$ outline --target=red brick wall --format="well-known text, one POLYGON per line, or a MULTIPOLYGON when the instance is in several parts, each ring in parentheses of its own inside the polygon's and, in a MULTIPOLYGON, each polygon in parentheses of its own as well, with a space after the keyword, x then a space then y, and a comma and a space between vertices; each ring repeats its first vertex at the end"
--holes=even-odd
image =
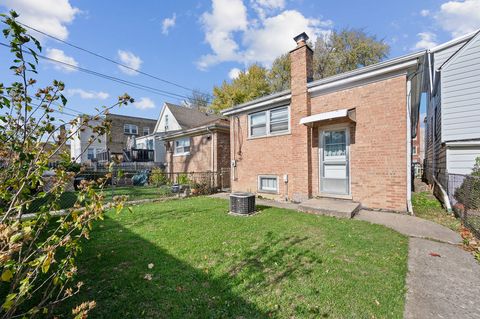
MULTIPOLYGON (((372 208, 379 208, 402 211, 406 211, 407 190, 406 115, 406 77, 402 75, 397 77, 311 98, 312 114, 348 108, 356 108, 356 124, 350 124, 350 157, 351 191, 353 200, 361 202, 364 206, 372 208)), ((314 180, 318 181, 319 168, 318 143, 318 129, 314 129, 312 134, 314 139, 312 156, 313 160, 313 172, 314 180)), ((319 195, 319 182, 314 184, 314 195, 319 195)))
MULTIPOLYGON (((167 150, 167 165, 171 172, 198 172, 217 171, 223 167, 230 168, 230 137, 228 132, 213 131, 213 134, 209 133, 190 137, 190 155, 177 155, 173 154, 173 147, 167 150), (213 143, 214 150, 212 155, 212 142, 213 143), (212 164, 212 158, 215 159, 212 164)), ((173 145, 173 141, 169 142, 173 145)))

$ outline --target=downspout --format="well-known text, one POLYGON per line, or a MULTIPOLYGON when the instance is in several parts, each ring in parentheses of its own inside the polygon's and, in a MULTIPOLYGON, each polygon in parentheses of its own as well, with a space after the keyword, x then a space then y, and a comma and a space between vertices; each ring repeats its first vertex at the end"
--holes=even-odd
POLYGON ((411 184, 412 180, 411 179, 411 163, 412 159, 411 148, 411 78, 407 76, 407 117, 406 115, 407 124, 407 163, 407 212, 413 216, 413 209, 411 199, 411 190, 412 192, 411 184))

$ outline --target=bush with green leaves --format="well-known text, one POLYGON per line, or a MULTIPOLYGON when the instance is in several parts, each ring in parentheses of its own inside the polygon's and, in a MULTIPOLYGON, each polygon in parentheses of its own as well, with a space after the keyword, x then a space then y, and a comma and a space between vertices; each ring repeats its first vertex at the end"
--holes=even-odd
POLYGON ((460 187, 456 190, 454 195, 457 201, 463 204, 465 210, 480 210, 480 157, 478 157, 470 175, 465 178, 460 187))
POLYGON ((151 173, 150 176, 149 180, 150 184, 155 186, 158 187, 164 185, 168 185, 171 183, 168 175, 164 171, 159 168, 154 168, 151 173))
POLYGON ((189 178, 187 173, 182 173, 180 174, 179 174, 177 179, 177 183, 181 185, 190 185, 191 183, 191 182, 190 178, 189 178))
MULTIPOLYGON (((78 271, 75 260, 84 239, 88 239, 93 222, 103 218, 104 210, 112 208, 121 209, 126 198, 118 197, 108 204, 104 204, 103 186, 108 177, 82 181, 78 190, 73 207, 65 209, 60 216, 52 216, 51 212, 59 210, 61 200, 70 185, 77 168, 67 156, 58 167, 51 169, 49 163, 68 141, 81 129, 90 128, 93 132, 89 143, 108 132, 109 126, 107 122, 93 126, 90 120, 99 120, 114 107, 127 104, 133 101, 127 94, 119 97, 117 102, 109 107, 102 107, 95 116, 82 116, 67 122, 55 117, 68 101, 62 94, 65 84, 55 80, 50 86, 40 87, 33 77, 37 72, 38 58, 42 48, 39 42, 27 33, 26 29, 17 21, 18 15, 13 11, 0 16, 5 27, 3 34, 9 45, 13 60, 10 70, 15 81, 10 85, 0 84, 0 280, 0 318, 21 318, 41 316, 49 317, 53 307, 77 293, 83 283, 75 281, 75 276, 78 271), (79 128, 70 132, 60 129, 64 124, 79 128), (44 187, 47 171, 50 179, 48 187, 44 187)), ((73 315, 78 318, 84 318, 95 302, 84 302, 73 310, 73 315)))

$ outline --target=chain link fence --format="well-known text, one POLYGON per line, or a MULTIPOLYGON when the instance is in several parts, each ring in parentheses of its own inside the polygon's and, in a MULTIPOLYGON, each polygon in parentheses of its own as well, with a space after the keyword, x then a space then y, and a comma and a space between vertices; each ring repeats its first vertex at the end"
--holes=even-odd
POLYGON ((448 174, 448 188, 447 190, 450 201, 455 211, 460 217, 464 225, 470 229, 475 234, 477 238, 480 238, 480 176, 453 174, 448 174))
MULTIPOLYGON (((77 200, 78 190, 82 181, 87 181, 103 179, 106 181, 102 189, 98 190, 103 193, 106 202, 112 201, 115 196, 126 196, 128 201, 134 201, 152 199, 160 199, 172 197, 178 197, 204 195, 215 193, 221 191, 228 191, 230 187, 230 169, 222 169, 217 172, 167 172, 163 169, 158 167, 148 168, 150 167, 120 166, 121 165, 108 168, 89 168, 83 169, 75 175, 70 184, 62 194, 58 200, 58 207, 55 209, 66 209, 74 206, 77 200)), ((38 211, 40 207, 53 200, 47 196, 36 199, 32 202, 27 209, 27 213, 34 213, 38 211)), ((36 190, 37 193, 48 191, 51 183, 55 177, 52 172, 43 176, 44 185, 36 190)))

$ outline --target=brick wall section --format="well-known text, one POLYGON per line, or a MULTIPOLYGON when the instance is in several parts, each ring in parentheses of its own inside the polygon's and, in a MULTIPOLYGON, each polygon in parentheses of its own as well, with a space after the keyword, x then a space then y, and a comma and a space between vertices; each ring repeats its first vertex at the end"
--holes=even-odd
POLYGON ((215 132, 216 157, 215 166, 215 171, 219 171, 223 168, 230 168, 230 137, 229 132, 215 132))
POLYGON ((171 172, 199 172, 218 171, 223 167, 227 168, 230 167, 230 139, 229 132, 214 131, 213 133, 207 133, 190 137, 190 154, 175 156, 173 146, 174 141, 169 142, 171 146, 167 149, 167 157, 166 155, 167 165, 171 172))
POLYGON ((107 139, 107 148, 109 148, 111 152, 116 153, 121 153, 126 146, 127 140, 129 135, 124 133, 124 125, 129 124, 138 125, 138 133, 134 136, 138 137, 143 135, 143 127, 149 127, 151 133, 153 133, 156 124, 156 120, 136 117, 124 116, 113 114, 108 114, 106 119, 111 121, 111 129, 107 139))
POLYGON ((313 53, 308 45, 302 43, 290 53, 291 59, 291 105, 290 109, 291 119, 291 138, 294 142, 290 144, 291 163, 293 172, 289 176, 289 185, 288 197, 295 201, 302 201, 309 198, 312 193, 312 177, 310 173, 312 168, 311 155, 312 147, 311 149, 310 128, 306 126, 298 124, 301 118, 311 115, 310 97, 307 91, 307 82, 312 76, 312 65, 313 53), (297 163, 303 163, 299 166, 297 163))
MULTIPOLYGON (((351 190, 353 200, 361 202, 364 206, 372 208, 380 208, 401 211, 406 211, 407 190, 406 127, 406 77, 402 75, 396 77, 311 98, 312 113, 314 114, 348 108, 356 108, 356 124, 350 124, 350 156, 351 190)), ((314 139, 313 152, 313 178, 318 181, 319 168, 318 143, 318 127, 312 134, 314 139)), ((314 195, 319 193, 319 183, 314 183, 314 195)))

